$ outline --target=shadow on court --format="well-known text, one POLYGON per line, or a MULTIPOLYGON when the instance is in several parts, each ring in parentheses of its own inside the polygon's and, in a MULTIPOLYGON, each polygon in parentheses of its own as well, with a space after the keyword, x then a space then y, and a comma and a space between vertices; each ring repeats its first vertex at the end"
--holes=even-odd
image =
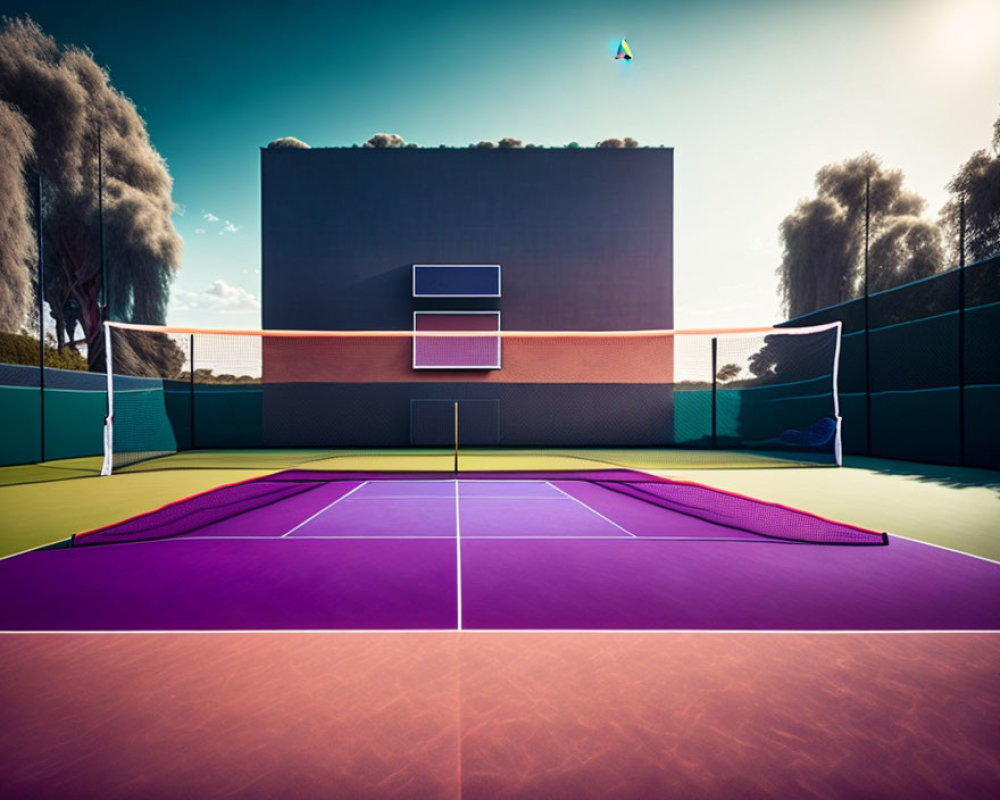
POLYGON ((923 483, 935 484, 951 488, 983 487, 992 489, 1000 495, 1000 472, 981 468, 925 464, 859 456, 845 456, 844 465, 852 468, 868 470, 881 474, 907 477, 923 483))

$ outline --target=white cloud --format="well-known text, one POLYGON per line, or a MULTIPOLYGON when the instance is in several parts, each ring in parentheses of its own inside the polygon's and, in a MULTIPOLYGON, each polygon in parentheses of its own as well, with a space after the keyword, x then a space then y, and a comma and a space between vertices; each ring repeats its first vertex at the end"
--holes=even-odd
POLYGON ((174 203, 173 213, 178 216, 184 216, 186 213, 186 205, 179 203, 174 203))
POLYGON ((172 293, 171 302, 173 310, 180 311, 218 312, 227 314, 234 313, 256 312, 260 311, 260 300, 250 292, 240 287, 233 286, 220 279, 198 292, 175 288, 172 293))
MULTIPOLYGON (((221 229, 218 231, 218 235, 233 234, 241 230, 243 226, 238 225, 227 219, 223 221, 222 218, 208 211, 204 211, 201 218, 212 224, 223 222, 221 229)), ((199 228, 195 231, 205 233, 205 228, 199 228)))

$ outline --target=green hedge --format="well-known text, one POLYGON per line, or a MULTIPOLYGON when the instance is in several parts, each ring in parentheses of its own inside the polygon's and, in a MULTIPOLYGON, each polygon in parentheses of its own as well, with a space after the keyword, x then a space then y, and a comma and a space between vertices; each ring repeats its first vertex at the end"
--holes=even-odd
MULTIPOLYGON (((20 365, 39 365, 39 340, 32 336, 8 333, 0 333, 0 363, 20 365)), ((47 367, 71 370, 87 371, 87 361, 81 354, 71 347, 65 347, 61 352, 53 347, 46 345, 45 352, 45 363, 47 367)))

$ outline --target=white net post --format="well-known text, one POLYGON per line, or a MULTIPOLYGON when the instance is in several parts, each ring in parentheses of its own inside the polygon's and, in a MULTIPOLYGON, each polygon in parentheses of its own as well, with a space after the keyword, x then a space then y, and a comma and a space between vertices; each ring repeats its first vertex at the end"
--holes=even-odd
POLYGON ((108 476, 112 474, 113 451, 113 429, 114 407, 112 338, 110 325, 105 321, 104 327, 106 372, 107 384, 107 415, 104 422, 103 441, 104 450, 101 476, 108 476))
POLYGON ((835 323, 836 333, 834 359, 832 373, 832 391, 836 426, 834 444, 834 455, 836 467, 842 466, 842 420, 839 401, 839 369, 843 323, 839 320, 835 323))

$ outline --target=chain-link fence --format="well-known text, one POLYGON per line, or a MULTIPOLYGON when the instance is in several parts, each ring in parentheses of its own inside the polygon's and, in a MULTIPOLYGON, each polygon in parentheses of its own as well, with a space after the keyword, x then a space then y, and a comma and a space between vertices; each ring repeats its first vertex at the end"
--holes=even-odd
POLYGON ((982 261, 821 310, 787 321, 784 326, 814 325, 839 320, 844 324, 840 376, 840 392, 845 452, 906 460, 1000 468, 1000 254, 982 261))

